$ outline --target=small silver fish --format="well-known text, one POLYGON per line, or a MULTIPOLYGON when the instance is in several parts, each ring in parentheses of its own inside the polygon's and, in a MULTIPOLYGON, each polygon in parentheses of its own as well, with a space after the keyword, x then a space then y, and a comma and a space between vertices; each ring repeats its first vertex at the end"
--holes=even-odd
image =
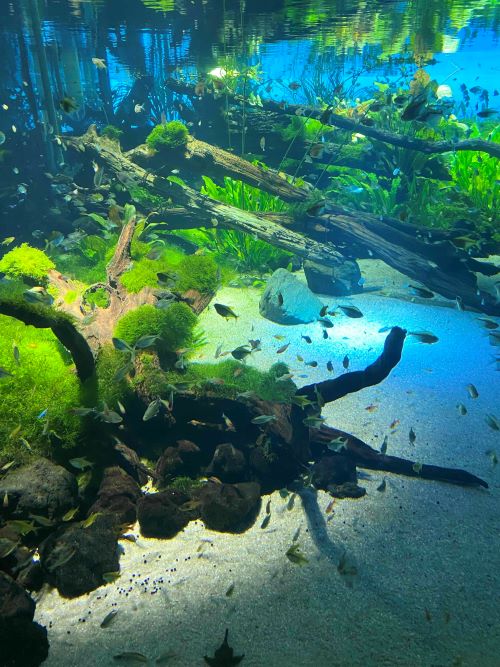
POLYGON ((104 618, 100 624, 100 628, 105 628, 109 626, 118 613, 118 610, 114 609, 109 612, 104 618))
POLYGON ((500 421, 495 415, 491 414, 487 414, 485 417, 485 420, 487 424, 491 429, 496 431, 500 431, 500 421))
POLYGON ((257 425, 263 425, 275 420, 276 420, 276 416, 274 415, 261 415, 257 417, 256 417, 251 420, 251 423, 257 425))
POLYGON ((469 393, 470 398, 475 399, 477 399, 479 395, 478 391, 474 384, 470 383, 466 385, 467 392, 469 393))

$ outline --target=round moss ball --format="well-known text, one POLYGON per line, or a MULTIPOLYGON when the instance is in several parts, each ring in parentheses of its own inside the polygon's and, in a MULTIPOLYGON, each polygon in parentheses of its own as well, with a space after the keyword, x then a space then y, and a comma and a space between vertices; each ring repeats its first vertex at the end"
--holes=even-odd
POLYGON ((172 121, 168 123, 155 126, 146 139, 146 144, 151 148, 158 151, 163 150, 176 149, 186 145, 188 136, 188 130, 186 126, 179 121, 172 121))

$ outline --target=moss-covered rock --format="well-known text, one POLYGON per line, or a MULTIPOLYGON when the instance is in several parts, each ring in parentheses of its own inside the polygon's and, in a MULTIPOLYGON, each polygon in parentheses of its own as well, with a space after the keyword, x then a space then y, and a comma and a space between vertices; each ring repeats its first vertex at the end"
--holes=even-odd
POLYGON ((177 149, 186 145, 188 136, 188 130, 186 126, 179 121, 172 121, 168 123, 155 126, 146 139, 147 146, 155 150, 166 150, 177 149))
POLYGON ((202 293, 211 293, 216 290, 218 281, 218 268, 216 263, 211 255, 196 255, 188 255, 176 266, 176 271, 179 277, 176 285, 177 291, 184 292, 190 289, 194 289, 202 293))
POLYGON ((189 347, 197 320, 196 316, 186 304, 181 302, 175 302, 165 309, 156 308, 147 304, 128 312, 119 320, 115 329, 114 335, 132 345, 142 336, 156 334, 159 338, 159 346, 168 351, 174 351, 182 347, 189 347))
POLYGON ((49 271, 55 268, 55 265, 49 257, 41 250, 31 247, 26 242, 14 248, 4 255, 0 261, 0 272, 5 273, 8 277, 16 279, 27 279, 30 281, 40 283, 45 282, 49 271))
POLYGON ((152 260, 144 258, 135 262, 130 269, 123 274, 120 279, 121 283, 129 293, 137 293, 146 287, 158 287, 158 273, 165 270, 163 263, 157 260, 152 260))
POLYGON ((106 137, 115 141, 119 141, 123 131, 117 127, 112 125, 107 124, 101 131, 101 135, 106 137))

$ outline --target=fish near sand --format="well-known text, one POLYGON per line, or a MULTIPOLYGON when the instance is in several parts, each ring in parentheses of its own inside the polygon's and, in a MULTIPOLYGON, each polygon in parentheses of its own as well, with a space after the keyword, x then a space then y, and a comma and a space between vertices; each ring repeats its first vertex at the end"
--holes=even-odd
POLYGON ((244 659, 244 654, 237 656, 234 655, 234 650, 228 645, 228 629, 226 629, 224 639, 222 645, 214 652, 214 657, 204 656, 205 662, 212 667, 232 667, 239 664, 244 659))
POLYGON ((215 310, 218 314, 226 319, 226 320, 232 318, 237 320, 238 317, 233 310, 229 307, 223 304, 217 303, 213 304, 215 310))

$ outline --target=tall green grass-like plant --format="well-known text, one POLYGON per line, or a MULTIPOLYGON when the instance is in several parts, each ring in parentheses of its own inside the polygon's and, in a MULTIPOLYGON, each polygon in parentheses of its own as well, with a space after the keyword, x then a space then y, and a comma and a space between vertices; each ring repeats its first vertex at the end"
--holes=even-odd
MULTIPOLYGON (((483 214, 494 225, 498 225, 498 213, 500 209, 500 163, 497 158, 475 151, 461 151, 454 154, 451 161, 450 170, 455 186, 469 199, 471 204, 483 214)), ((489 139, 496 142, 500 141, 500 125, 491 134, 489 139)), ((471 138, 481 136, 477 126, 473 126, 471 138)), ((497 229, 496 236, 500 239, 500 233, 497 229)), ((484 223, 483 227, 490 226, 484 223)))
MULTIPOLYGON (((292 255, 248 234, 233 230, 211 229, 198 229, 178 233, 182 236, 213 251, 221 263, 229 264, 238 271, 262 273, 288 264, 292 255)), ((218 185, 209 177, 203 176, 204 183, 202 193, 222 202, 244 210, 260 212, 281 212, 287 207, 279 198, 225 176, 223 187, 218 185)))

